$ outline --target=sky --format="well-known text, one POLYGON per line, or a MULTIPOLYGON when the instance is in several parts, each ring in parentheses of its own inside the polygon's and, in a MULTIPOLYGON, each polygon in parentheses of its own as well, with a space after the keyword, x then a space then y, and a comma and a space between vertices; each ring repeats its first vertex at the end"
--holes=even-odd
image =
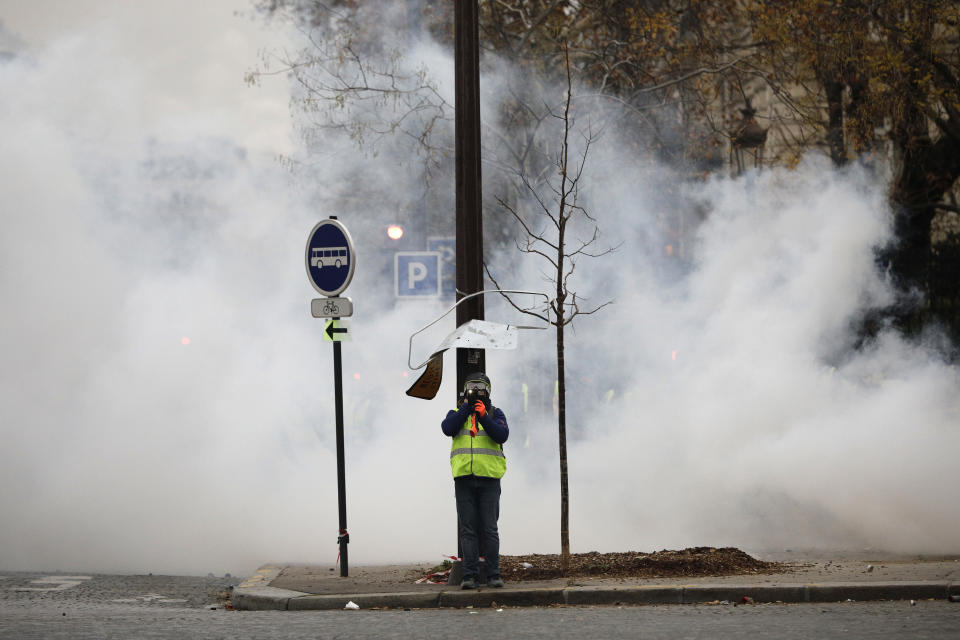
MULTIPOLYGON (((281 24, 258 21, 243 0, 203 2, 0 2, 3 44, 16 58, 0 65, 0 186, 4 199, 0 263, 0 440, 0 569, 245 574, 268 562, 334 563, 338 525, 331 351, 308 307, 315 294, 306 279, 303 244, 316 221, 338 213, 355 240, 358 266, 348 292, 356 307, 344 353, 348 521, 351 563, 437 562, 456 552, 454 502, 447 443, 438 426, 455 394, 448 376, 436 400, 425 402, 403 394, 418 372, 407 369, 409 336, 448 308, 442 301, 395 301, 384 278, 382 229, 416 198, 416 163, 397 146, 373 155, 327 132, 320 153, 306 154, 290 111, 291 88, 281 74, 248 86, 244 75, 259 64, 262 52, 300 44, 281 24), (290 157, 312 166, 309 173, 290 171, 290 157), (345 194, 360 202, 343 211, 345 194)), ((710 213, 690 237, 688 266, 672 272, 661 261, 663 210, 664 168, 634 158, 610 132, 590 152, 583 200, 617 252, 578 268, 575 288, 610 306, 569 328, 571 540, 574 553, 733 545, 752 552, 806 547, 956 553, 960 508, 947 489, 959 444, 958 372, 944 363, 935 340, 908 342, 887 331, 865 350, 851 352, 852 327, 862 311, 895 297, 873 254, 891 236, 884 181, 858 166, 836 174, 822 158, 808 157, 796 171, 763 171, 735 181, 721 175, 683 189, 682 198, 710 213)), ((503 553, 555 553, 560 549, 556 424, 551 405, 553 334, 547 330, 522 332, 518 350, 487 353, 494 400, 511 422, 500 524, 503 553)), ((545 291, 541 265, 507 256, 487 256, 505 287, 545 291)), ((425 42, 409 54, 438 75, 439 91, 452 101, 449 54, 425 42)), ((452 315, 416 341, 411 359, 419 363, 453 326, 452 315)), ((512 324, 532 322, 492 302, 486 319, 512 324)), ((487 102, 496 102, 497 79, 488 78, 487 102)))

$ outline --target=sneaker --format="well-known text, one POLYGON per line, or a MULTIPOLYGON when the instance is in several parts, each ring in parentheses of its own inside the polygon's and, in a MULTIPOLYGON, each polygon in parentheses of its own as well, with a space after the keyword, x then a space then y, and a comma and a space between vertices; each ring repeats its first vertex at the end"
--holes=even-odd
POLYGON ((460 586, 461 590, 471 590, 477 588, 477 584, 474 578, 468 578, 463 580, 460 586))
POLYGON ((499 577, 492 577, 487 579, 487 587, 500 588, 504 587, 504 581, 499 577))

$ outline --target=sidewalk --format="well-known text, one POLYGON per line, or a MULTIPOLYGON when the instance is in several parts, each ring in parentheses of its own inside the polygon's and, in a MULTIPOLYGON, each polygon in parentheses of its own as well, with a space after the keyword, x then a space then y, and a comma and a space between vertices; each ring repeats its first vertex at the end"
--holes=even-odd
POLYGON ((455 586, 415 582, 428 574, 432 564, 380 566, 349 566, 349 577, 340 577, 338 568, 317 565, 267 564, 232 592, 233 607, 243 610, 320 610, 343 609, 349 601, 363 608, 406 608, 579 605, 676 604, 723 602, 729 603, 866 601, 871 600, 942 599, 960 595, 960 556, 910 556, 873 552, 798 551, 770 553, 751 553, 755 558, 790 563, 790 570, 782 573, 693 578, 581 578, 507 582, 503 589, 482 587, 474 591, 462 591, 455 586))

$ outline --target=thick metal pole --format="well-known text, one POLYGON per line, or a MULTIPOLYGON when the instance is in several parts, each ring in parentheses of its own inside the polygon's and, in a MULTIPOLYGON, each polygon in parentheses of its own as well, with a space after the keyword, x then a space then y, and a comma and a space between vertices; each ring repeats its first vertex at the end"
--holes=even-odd
POLYGON ((349 536, 347 528, 345 482, 344 429, 343 418, 341 345, 339 341, 333 341, 335 400, 336 434, 338 488, 339 518, 339 531, 338 540, 339 548, 340 574, 343 578, 348 576, 348 550, 349 536))
MULTIPOLYGON (((479 69, 479 25, 477 0, 455 0, 455 157, 456 179, 456 279, 457 299, 483 289, 482 257, 483 253, 481 167, 479 69)), ((484 350, 457 348, 457 395, 463 388, 466 376, 473 371, 485 371, 484 350)), ((471 319, 484 319, 484 302, 481 294, 457 307, 456 322, 458 327, 471 319)), ((463 572, 456 562, 449 578, 456 581, 463 572)), ((458 557, 463 555, 460 545, 458 525, 458 557)))
MULTIPOLYGON (((482 269, 483 251, 480 119, 478 0, 455 0, 455 154, 456 176, 456 285, 459 298, 483 289, 483 273, 482 269)), ((485 370, 484 350, 480 349, 457 349, 457 393, 462 389, 466 375, 472 372, 485 370)), ((456 321, 458 327, 470 319, 484 319, 484 296, 477 296, 457 308, 456 321)))

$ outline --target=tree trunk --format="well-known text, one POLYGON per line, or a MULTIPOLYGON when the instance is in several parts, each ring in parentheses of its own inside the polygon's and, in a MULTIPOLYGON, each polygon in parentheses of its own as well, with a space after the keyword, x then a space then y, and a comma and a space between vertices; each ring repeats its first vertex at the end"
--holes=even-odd
POLYGON ((565 371, 564 348, 564 329, 562 315, 558 315, 557 332, 557 364, 558 406, 558 427, 560 464, 561 522, 560 528, 561 538, 561 566, 565 576, 569 568, 570 551, 569 536, 569 500, 565 412, 565 371))
MULTIPOLYGON (((913 7, 906 19, 919 27, 918 38, 906 48, 911 52, 903 89, 906 100, 894 124, 891 137, 899 152, 900 160, 899 172, 893 185, 892 200, 895 205, 895 243, 886 250, 885 258, 897 285, 904 290, 925 293, 928 285, 931 248, 931 224, 939 203, 960 177, 960 137, 955 133, 957 125, 954 112, 950 110, 947 130, 941 129, 935 142, 931 137, 931 125, 925 105, 926 81, 921 63, 933 57, 927 49, 934 30, 934 22, 930 9, 921 3, 913 7)), ((894 311, 894 317, 905 331, 915 331, 921 328, 925 319, 923 308, 915 303, 894 311)))
MULTIPOLYGON (((911 104, 894 130, 892 137, 900 152, 900 165, 892 193, 892 200, 895 204, 895 230, 896 244, 887 250, 887 262, 898 286, 905 290, 925 291, 928 279, 931 244, 931 223, 937 211, 936 207, 960 177, 960 138, 942 132, 936 142, 930 139, 927 115, 915 104, 911 104)), ((905 328, 918 327, 915 316, 920 310, 915 308, 900 310, 899 319, 908 321, 905 328)))
POLYGON ((844 85, 836 72, 827 72, 821 82, 824 87, 828 106, 828 123, 826 137, 829 148, 830 156, 835 166, 844 166, 847 162, 847 156, 844 132, 843 111, 843 97, 844 85))
MULTIPOLYGON (((901 289, 925 292, 929 274, 929 264, 931 248, 931 223, 936 212, 936 203, 940 202, 960 176, 960 142, 948 136, 943 136, 933 144, 928 138, 916 138, 907 142, 907 146, 902 152, 902 167, 894 185, 893 200, 896 206, 894 227, 896 242, 887 252, 887 261, 897 284, 901 289)), ((900 309, 897 315, 902 325, 906 323, 905 329, 920 328, 916 316, 920 308, 900 309)))

